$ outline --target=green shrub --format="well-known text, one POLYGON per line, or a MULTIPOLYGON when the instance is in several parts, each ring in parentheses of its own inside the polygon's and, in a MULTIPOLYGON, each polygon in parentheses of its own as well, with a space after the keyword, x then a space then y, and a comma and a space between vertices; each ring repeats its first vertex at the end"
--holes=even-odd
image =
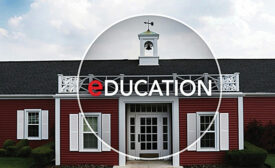
POLYGON ((30 155, 31 151, 31 147, 29 146, 24 146, 17 151, 17 156, 22 157, 26 157, 30 155))
POLYGON ((7 147, 12 146, 16 145, 15 144, 15 141, 10 139, 8 139, 4 141, 3 146, 4 149, 7 149, 7 147))
POLYGON ((54 151, 55 150, 51 149, 52 145, 52 143, 48 143, 48 144, 43 145, 32 150, 32 156, 34 159, 36 167, 37 166, 41 167, 46 165, 50 163, 54 158, 54 151))
POLYGON ((0 150, 0 157, 3 157, 7 155, 7 150, 2 148, 0 150))
POLYGON ((16 149, 19 150, 23 147, 26 146, 30 145, 29 144, 29 141, 26 139, 21 139, 23 140, 18 141, 15 146, 16 146, 16 149))
POLYGON ((271 153, 275 153, 275 125, 270 122, 266 125, 265 124, 264 131, 263 135, 261 139, 261 145, 263 146, 259 146, 265 149, 266 150, 271 153))
POLYGON ((262 148, 263 148, 269 152, 275 152, 275 126, 271 121, 267 124, 266 125, 262 125, 261 123, 256 120, 254 120, 247 125, 245 133, 245 139, 253 144, 262 148))
POLYGON ((8 146, 6 150, 7 150, 7 156, 16 156, 16 147, 14 146, 8 146))
POLYGON ((228 151, 226 154, 225 159, 228 164, 235 166, 248 166, 250 167, 255 166, 259 166, 263 165, 267 156, 267 151, 252 144, 246 141, 245 142, 245 149, 243 150, 236 150, 228 151))

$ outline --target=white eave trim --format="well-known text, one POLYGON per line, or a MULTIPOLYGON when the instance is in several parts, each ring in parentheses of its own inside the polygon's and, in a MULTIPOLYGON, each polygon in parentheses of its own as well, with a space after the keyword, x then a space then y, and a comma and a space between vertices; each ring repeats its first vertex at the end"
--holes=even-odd
POLYGON ((274 97, 275 95, 275 93, 273 92, 256 92, 252 93, 243 93, 243 97, 258 97, 256 96, 262 97, 260 96, 269 97, 274 97))
POLYGON ((55 95, 51 94, 0 94, 0 99, 29 99, 33 98, 48 99, 53 99, 53 96, 55 95))

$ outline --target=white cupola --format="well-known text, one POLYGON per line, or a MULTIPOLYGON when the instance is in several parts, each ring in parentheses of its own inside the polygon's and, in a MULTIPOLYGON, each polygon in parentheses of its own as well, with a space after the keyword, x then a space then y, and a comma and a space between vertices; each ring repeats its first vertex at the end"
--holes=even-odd
POLYGON ((143 22, 146 24, 148 24, 148 30, 142 33, 138 34, 138 37, 140 41, 140 48, 139 65, 142 66, 158 66, 159 64, 158 47, 157 43, 160 35, 154 32, 150 31, 149 26, 149 25, 153 26, 153 22, 149 22, 149 19, 148 22, 143 22))

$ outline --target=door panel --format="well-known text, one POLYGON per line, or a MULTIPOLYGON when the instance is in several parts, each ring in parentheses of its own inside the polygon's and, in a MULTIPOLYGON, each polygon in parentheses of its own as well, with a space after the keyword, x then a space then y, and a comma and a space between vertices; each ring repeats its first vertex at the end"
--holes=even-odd
POLYGON ((160 130, 158 130, 159 116, 155 115, 149 115, 143 116, 145 115, 139 115, 138 117, 137 115, 137 120, 139 123, 138 125, 137 123, 138 139, 138 145, 139 149, 138 153, 140 154, 149 153, 155 154, 159 154, 159 149, 158 145, 159 141, 158 142, 159 136, 158 138, 160 130))
MULTIPOLYGON (((169 108, 164 106, 159 106, 163 108, 157 108, 155 113, 152 104, 152 108, 147 108, 151 106, 146 105, 144 108, 143 105, 137 106, 136 104, 136 108, 132 108, 128 106, 127 112, 127 146, 128 154, 133 156, 151 158, 159 157, 169 155, 171 150, 171 136, 170 138, 171 133, 169 112, 169 108), (151 109, 151 112, 144 112, 144 109, 151 109), (161 109, 162 111, 158 113, 158 109, 161 109), (137 107, 140 107, 140 110, 137 110, 137 107), (132 111, 135 109, 134 113, 132 111)), ((134 159, 128 158, 130 161, 134 159)))

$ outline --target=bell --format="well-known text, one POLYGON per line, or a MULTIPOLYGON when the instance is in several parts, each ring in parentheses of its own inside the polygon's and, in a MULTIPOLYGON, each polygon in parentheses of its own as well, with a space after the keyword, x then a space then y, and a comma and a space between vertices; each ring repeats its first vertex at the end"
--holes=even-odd
POLYGON ((153 46, 152 42, 148 41, 147 41, 144 46, 146 50, 151 50, 153 46))
POLYGON ((150 45, 147 45, 146 50, 151 50, 152 49, 150 45))

